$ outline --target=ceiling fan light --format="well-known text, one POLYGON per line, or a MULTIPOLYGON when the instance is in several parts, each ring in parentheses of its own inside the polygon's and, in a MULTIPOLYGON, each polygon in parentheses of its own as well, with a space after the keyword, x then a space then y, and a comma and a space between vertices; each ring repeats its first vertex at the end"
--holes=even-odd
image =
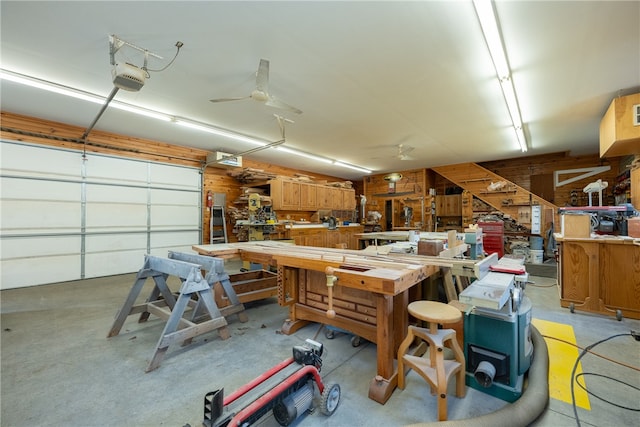
POLYGON ((384 180, 392 182, 396 182, 401 180, 403 176, 399 173, 392 173, 385 176, 384 175, 384 180))

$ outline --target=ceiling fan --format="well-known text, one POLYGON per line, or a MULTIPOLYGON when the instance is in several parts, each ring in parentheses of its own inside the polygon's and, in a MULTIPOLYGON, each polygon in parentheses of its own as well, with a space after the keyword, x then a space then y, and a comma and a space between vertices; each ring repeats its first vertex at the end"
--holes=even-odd
POLYGON ((398 152, 396 156, 398 159, 403 160, 413 160, 413 157, 412 157, 407 154, 415 149, 415 147, 403 144, 399 144, 397 145, 398 149, 398 152))
POLYGON ((256 74, 256 86, 250 95, 244 97, 224 98, 211 99, 210 101, 215 103, 220 102, 234 101, 248 99, 252 99, 256 101, 261 102, 268 106, 290 111, 301 115, 301 110, 286 103, 271 95, 268 90, 269 80, 269 61, 265 59, 261 59, 256 74))

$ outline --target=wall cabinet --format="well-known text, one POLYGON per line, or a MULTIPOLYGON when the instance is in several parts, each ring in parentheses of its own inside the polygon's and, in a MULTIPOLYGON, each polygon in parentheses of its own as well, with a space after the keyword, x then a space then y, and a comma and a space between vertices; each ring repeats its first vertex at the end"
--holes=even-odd
POLYGON ((300 210, 316 210, 318 205, 317 190, 318 186, 316 184, 306 183, 300 183, 300 210))
POLYGON ((436 196, 436 216, 462 216, 462 210, 461 195, 455 194, 457 195, 448 195, 436 196))
POLYGON ((460 194, 456 194, 454 195, 446 195, 436 196, 436 215, 438 219, 438 227, 437 231, 456 230, 461 232, 463 227, 462 218, 462 198, 460 194))
POLYGON ((271 196, 273 209, 278 210, 300 210, 300 182, 286 180, 276 179, 270 181, 270 194, 271 196))
POLYGON ((315 211, 320 209, 341 210, 355 210, 356 206, 355 194, 355 190, 329 186, 319 184, 309 183, 278 178, 270 181, 270 194, 272 201, 273 210, 306 211, 315 211))

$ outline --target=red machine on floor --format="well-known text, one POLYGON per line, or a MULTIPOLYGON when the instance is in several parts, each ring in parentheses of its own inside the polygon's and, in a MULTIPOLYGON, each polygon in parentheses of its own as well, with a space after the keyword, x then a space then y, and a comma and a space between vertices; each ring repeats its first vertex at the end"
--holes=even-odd
POLYGON ((325 385, 319 374, 322 363, 323 344, 307 339, 304 346, 293 346, 293 357, 285 360, 224 398, 224 388, 206 394, 204 401, 204 419, 203 423, 206 427, 249 426, 255 423, 271 410, 277 422, 283 426, 288 426, 312 407, 315 382, 321 395, 320 411, 328 416, 333 414, 337 408, 340 400, 340 386, 336 384, 325 385))

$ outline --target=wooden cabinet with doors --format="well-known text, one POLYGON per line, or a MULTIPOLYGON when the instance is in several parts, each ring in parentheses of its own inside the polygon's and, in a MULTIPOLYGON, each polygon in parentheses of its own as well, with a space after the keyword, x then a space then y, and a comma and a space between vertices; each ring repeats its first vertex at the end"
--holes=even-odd
POLYGON ((318 184, 297 181, 280 178, 277 178, 270 181, 270 193, 273 209, 277 210, 306 211, 313 211, 321 209, 340 210, 355 210, 356 206, 355 193, 355 189, 347 189, 318 184))
POLYGON ((462 197, 459 193, 454 195, 444 195, 436 196, 436 215, 438 222, 438 231, 454 230, 461 231, 463 227, 462 216, 462 197))
POLYGON ((357 206, 355 190, 351 189, 341 189, 342 197, 342 207, 339 209, 352 211, 356 210, 357 206))
POLYGON ((281 179, 275 179, 270 181, 270 189, 273 209, 278 210, 300 210, 301 201, 300 196, 300 188, 301 184, 300 182, 281 179))
POLYGON ((289 233, 289 238, 293 240, 296 245, 322 247, 326 247, 326 228, 318 227, 304 227, 306 228, 291 229, 289 233))
POLYGON ((341 226, 331 231, 326 227, 318 225, 317 227, 313 226, 306 226, 298 228, 289 228, 287 238, 294 240, 296 245, 335 248, 340 244, 346 244, 348 249, 358 249, 358 239, 356 235, 364 232, 364 227, 360 225, 341 226))
POLYGON ((318 192, 317 190, 318 186, 312 183, 300 183, 300 210, 314 210, 318 209, 318 200, 317 196, 318 192))
POLYGON ((574 310, 583 311, 613 316, 640 319, 640 245, 634 244, 633 240, 613 237, 591 238, 568 238, 556 233, 555 237, 558 250, 558 280, 560 288, 560 305, 574 310))

